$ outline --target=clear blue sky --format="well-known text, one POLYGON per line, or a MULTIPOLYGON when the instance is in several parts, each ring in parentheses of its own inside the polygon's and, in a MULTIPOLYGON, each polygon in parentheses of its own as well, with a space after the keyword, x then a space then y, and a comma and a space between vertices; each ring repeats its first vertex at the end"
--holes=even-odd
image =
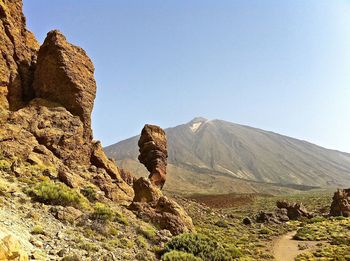
POLYGON ((218 1, 206 0, 108 0, 24 0, 24 7, 28 28, 33 31, 41 43, 49 29, 60 29, 69 41, 84 48, 95 64, 98 89, 93 116, 94 137, 101 140, 104 146, 138 134, 145 123, 151 123, 166 127, 174 126, 188 121, 197 115, 212 119, 216 118, 257 127, 313 142, 326 147, 350 152, 350 0, 340 0, 273 0, 222 0, 218 1))

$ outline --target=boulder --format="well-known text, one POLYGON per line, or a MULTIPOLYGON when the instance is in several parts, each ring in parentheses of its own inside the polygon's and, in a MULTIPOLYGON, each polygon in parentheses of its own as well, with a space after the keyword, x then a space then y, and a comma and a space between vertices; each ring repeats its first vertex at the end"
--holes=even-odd
POLYGON ((74 115, 79 117, 83 123, 84 129, 84 137, 88 140, 92 140, 91 119, 91 114, 96 93, 96 84, 94 78, 94 68, 93 64, 83 49, 68 43, 63 34, 57 30, 49 31, 43 44, 39 50, 33 85, 36 97, 42 98, 59 104, 65 108, 74 115))
POLYGON ((167 141, 166 136, 164 130, 157 126, 146 124, 142 130, 140 138, 138 142, 139 150, 140 154, 138 158, 141 163, 144 164, 147 169, 150 173, 149 178, 152 184, 161 188, 163 187, 166 180, 166 175, 167 159, 168 155, 167 150, 167 141))
POLYGON ((291 203, 284 201, 277 201, 276 204, 277 208, 282 209, 286 209, 287 211, 287 215, 290 220, 297 220, 303 218, 312 218, 313 216, 313 214, 309 213, 302 203, 291 203))
POLYGON ((334 193, 332 203, 330 209, 330 216, 339 216, 350 217, 350 188, 348 189, 339 189, 334 193))
POLYGON ((29 260, 28 255, 23 249, 21 246, 20 242, 12 236, 10 235, 7 236, 0 240, 0 260, 17 261, 25 261, 29 260))
POLYGON ((281 222, 275 214, 276 213, 271 212, 267 212, 261 211, 256 215, 255 219, 257 223, 271 223, 280 224, 281 222))
POLYGON ((81 217, 83 216, 83 213, 79 210, 73 207, 69 206, 67 207, 62 208, 64 209, 59 209, 56 214, 56 217, 58 220, 72 223, 76 221, 81 217))
POLYGON ((135 212, 137 216, 143 219, 148 220, 155 224, 162 229, 167 229, 174 235, 187 232, 195 230, 194 228, 191 217, 188 216, 181 206, 177 204, 174 200, 170 199, 163 195, 159 188, 151 183, 148 179, 142 177, 135 181, 133 186, 135 194, 133 201, 129 208, 135 212))

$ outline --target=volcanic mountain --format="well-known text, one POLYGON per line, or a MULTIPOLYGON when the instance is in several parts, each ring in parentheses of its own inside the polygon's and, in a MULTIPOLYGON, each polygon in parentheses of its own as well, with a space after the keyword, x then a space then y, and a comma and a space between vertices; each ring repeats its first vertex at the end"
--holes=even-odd
MULTIPOLYGON (((219 120, 209 120, 202 118, 195 118, 189 122, 175 127, 166 129, 169 150, 168 181, 166 188, 177 192, 212 193, 247 192, 272 192, 285 191, 291 189, 305 189, 309 187, 342 187, 350 185, 350 154, 324 148, 308 142, 277 134, 272 132, 219 120)), ((144 175, 148 171, 137 161, 138 151, 137 143, 139 135, 104 148, 107 155, 117 161, 121 166, 139 175, 144 175)))

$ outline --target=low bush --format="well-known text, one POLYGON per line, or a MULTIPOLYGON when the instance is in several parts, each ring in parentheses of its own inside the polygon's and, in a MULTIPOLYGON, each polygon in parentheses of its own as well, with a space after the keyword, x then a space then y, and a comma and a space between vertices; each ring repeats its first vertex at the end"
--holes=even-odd
POLYGON ((193 254, 188 253, 180 251, 174 250, 172 251, 167 253, 163 256, 163 260, 166 261, 202 261, 202 259, 193 255, 193 254))
POLYGON ((111 208, 104 204, 99 202, 97 202, 94 207, 94 211, 91 215, 91 218, 95 220, 108 221, 113 221, 115 217, 115 214, 111 208))
POLYGON ((92 186, 88 186, 83 188, 82 188, 80 192, 91 202, 95 202, 97 199, 97 194, 95 190, 92 186))
POLYGON ((156 230, 152 227, 148 225, 142 225, 144 226, 140 226, 137 228, 137 232, 142 235, 147 239, 153 241, 155 241, 157 236, 156 235, 156 230))
POLYGON ((11 163, 9 161, 2 159, 0 161, 0 171, 10 171, 11 169, 11 163))
POLYGON ((198 257, 205 261, 221 261, 232 260, 232 257, 230 253, 224 249, 224 247, 216 241, 206 236, 201 234, 196 234, 188 233, 186 234, 182 234, 175 237, 169 242, 165 245, 165 253, 175 250, 191 254, 196 257, 198 257))
POLYGON ((67 206, 73 206, 79 208, 87 208, 87 200, 79 192, 75 190, 70 188, 62 183, 55 183, 51 181, 43 181, 34 186, 35 187, 27 191, 29 195, 36 200, 45 204, 49 204, 67 206))
POLYGON ((45 233, 45 232, 42 226, 36 225, 38 226, 34 226, 31 232, 31 234, 38 235, 36 234, 40 234, 44 235, 45 233))
POLYGON ((227 221, 223 220, 220 220, 215 223, 216 226, 225 228, 229 226, 228 225, 227 221))

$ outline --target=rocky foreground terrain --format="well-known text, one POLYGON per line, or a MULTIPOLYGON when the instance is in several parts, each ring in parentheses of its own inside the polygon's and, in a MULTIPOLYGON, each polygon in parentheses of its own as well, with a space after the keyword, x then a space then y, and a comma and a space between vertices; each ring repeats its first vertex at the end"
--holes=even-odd
POLYGON ((171 236, 194 230, 192 220, 176 202, 162 194, 160 189, 165 182, 167 149, 164 132, 158 126, 146 126, 140 140, 142 163, 150 169, 150 177, 137 180, 129 173, 117 167, 114 162, 106 157, 99 142, 93 140, 91 125, 91 114, 96 93, 93 64, 83 49, 69 43, 63 34, 57 30, 49 31, 41 47, 32 33, 27 30, 20 0, 0 0, 0 48, 2 56, 0 60, 0 181, 1 188, 0 231, 1 239, 0 260, 51 260, 61 259, 68 260, 133 260, 137 259, 150 260, 156 258, 156 251, 151 251, 153 246, 162 249, 171 236))

